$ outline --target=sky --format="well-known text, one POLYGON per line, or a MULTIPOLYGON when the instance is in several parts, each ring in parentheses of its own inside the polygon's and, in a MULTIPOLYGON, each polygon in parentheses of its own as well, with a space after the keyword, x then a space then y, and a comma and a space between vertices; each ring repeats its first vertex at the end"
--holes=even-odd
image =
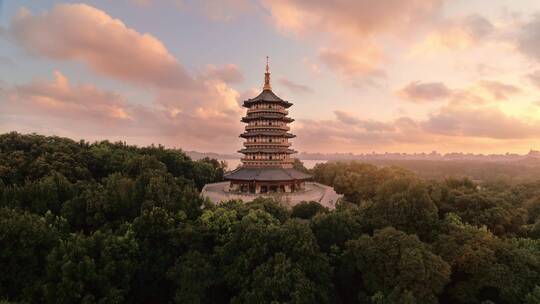
POLYGON ((536 0, 335 0, 182 0, 22 1, 0 0, 0 133, 13 131, 70 137, 74 139, 123 141, 138 145, 161 144, 165 146, 205 152, 232 153, 241 148, 242 116, 246 113, 241 101, 256 96, 263 88, 265 57, 269 55, 273 91, 280 97, 293 103, 291 108, 293 148, 305 152, 339 153, 404 152, 526 153, 531 149, 540 149, 540 2, 536 0))

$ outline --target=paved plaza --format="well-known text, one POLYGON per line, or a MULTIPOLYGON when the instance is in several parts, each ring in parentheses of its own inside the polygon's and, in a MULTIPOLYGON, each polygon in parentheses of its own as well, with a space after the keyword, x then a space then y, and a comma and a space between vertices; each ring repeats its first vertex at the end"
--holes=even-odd
POLYGON ((201 192, 201 196, 210 199, 212 202, 217 203, 230 200, 239 199, 245 202, 249 202, 258 197, 266 197, 273 198, 291 207, 303 201, 315 201, 330 209, 335 209, 335 205, 342 196, 336 193, 332 187, 313 182, 306 182, 305 186, 305 190, 291 193, 273 193, 259 194, 239 193, 229 192, 229 182, 219 182, 205 185, 201 192))

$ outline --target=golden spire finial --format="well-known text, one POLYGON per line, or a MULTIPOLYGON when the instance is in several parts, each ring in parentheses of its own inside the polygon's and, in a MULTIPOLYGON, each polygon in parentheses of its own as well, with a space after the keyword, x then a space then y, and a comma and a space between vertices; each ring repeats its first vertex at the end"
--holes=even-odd
POLYGON ((270 80, 269 63, 269 56, 266 56, 266 67, 265 80, 263 88, 263 90, 271 90, 270 80))

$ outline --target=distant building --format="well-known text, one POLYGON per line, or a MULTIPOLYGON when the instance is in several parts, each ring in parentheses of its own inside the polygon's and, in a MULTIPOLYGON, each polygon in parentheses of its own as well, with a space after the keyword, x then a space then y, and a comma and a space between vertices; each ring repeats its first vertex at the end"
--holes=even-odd
POLYGON ((241 159, 242 165, 235 170, 225 175, 226 182, 205 185, 201 195, 217 202, 235 198, 248 201, 260 196, 270 196, 279 197, 292 205, 302 201, 317 201, 328 207, 333 208, 339 197, 331 187, 312 182, 307 182, 312 176, 293 168, 294 159, 290 156, 296 152, 291 147, 290 139, 296 136, 288 132, 291 128, 287 125, 295 120, 288 116, 287 110, 293 104, 278 97, 271 89, 269 67, 267 61, 263 91, 257 96, 243 102, 243 107, 247 108, 247 114, 240 120, 246 124, 245 131, 239 136, 245 139, 243 148, 239 152, 245 155, 241 159))

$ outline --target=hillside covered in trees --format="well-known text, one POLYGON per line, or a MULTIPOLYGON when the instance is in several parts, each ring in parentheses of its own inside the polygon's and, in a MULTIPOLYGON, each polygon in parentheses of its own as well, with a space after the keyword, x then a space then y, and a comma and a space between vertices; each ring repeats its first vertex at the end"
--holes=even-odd
POLYGON ((355 162, 319 164, 311 171, 316 181, 333 186, 345 198, 334 211, 327 210, 314 202, 306 202, 289 209, 270 199, 259 199, 251 203, 232 201, 215 206, 199 198, 199 191, 205 183, 221 181, 225 164, 209 159, 193 161, 181 151, 152 146, 140 148, 120 143, 73 141, 65 138, 9 133, 0 136, 0 302, 13 303, 367 303, 540 303, 540 181, 521 184, 489 183, 478 185, 466 179, 427 180, 399 167, 383 167, 355 162))

